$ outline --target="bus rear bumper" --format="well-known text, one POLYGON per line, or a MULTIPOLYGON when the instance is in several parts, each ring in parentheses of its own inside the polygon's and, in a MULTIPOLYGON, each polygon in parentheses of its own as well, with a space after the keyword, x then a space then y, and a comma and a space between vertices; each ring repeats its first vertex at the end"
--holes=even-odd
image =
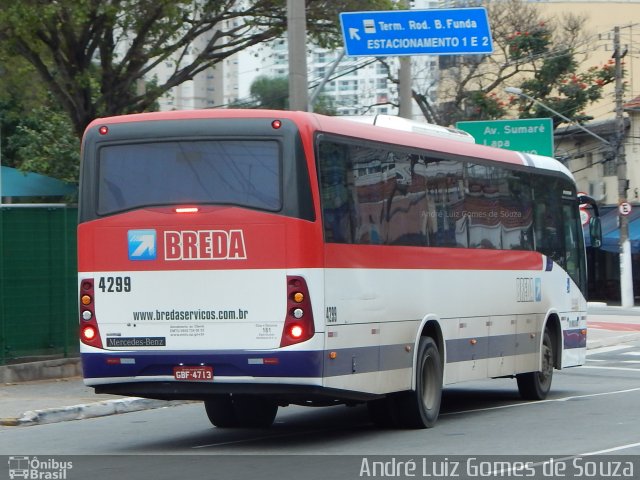
MULTIPOLYGON (((123 383, 102 383, 98 385, 91 385, 92 382, 84 382, 94 387, 96 394, 110 394, 141 397, 163 400, 198 400, 203 401, 217 395, 234 394, 241 395, 257 395, 267 397, 276 401, 281 405, 293 404, 306 405, 328 405, 344 403, 360 403, 377 398, 381 396, 367 393, 323 387, 319 384, 313 384, 310 379, 305 379, 307 383, 282 383, 286 379, 278 379, 279 383, 258 383, 254 381, 249 383, 227 382, 231 379, 220 379, 220 381, 206 382, 156 381, 135 381, 123 383)), ((321 378, 312 380, 321 382, 321 378)))
POLYGON ((97 351, 81 353, 84 379, 87 385, 118 382, 123 383, 140 378, 157 379, 168 378, 173 380, 176 367, 210 367, 214 379, 229 378, 251 378, 255 379, 286 378, 317 379, 323 377, 323 350, 315 350, 241 351, 235 350, 227 351, 137 351, 133 352, 121 351, 97 351))

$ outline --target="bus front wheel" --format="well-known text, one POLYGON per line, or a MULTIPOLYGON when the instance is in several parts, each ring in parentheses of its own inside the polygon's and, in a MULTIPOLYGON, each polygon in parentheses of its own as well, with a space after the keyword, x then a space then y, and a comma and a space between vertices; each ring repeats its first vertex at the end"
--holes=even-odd
POLYGON ((545 330, 543 338, 542 353, 542 362, 541 371, 518 374, 516 378, 519 392, 521 397, 526 400, 542 400, 546 398, 550 390, 552 381, 554 365, 554 348, 552 338, 547 330, 545 330))

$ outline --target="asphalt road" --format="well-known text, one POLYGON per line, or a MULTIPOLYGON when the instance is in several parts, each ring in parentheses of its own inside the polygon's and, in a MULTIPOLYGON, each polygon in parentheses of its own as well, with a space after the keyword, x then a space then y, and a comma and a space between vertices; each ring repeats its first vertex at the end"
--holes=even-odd
MULTIPOLYGON (((251 478, 256 471, 256 478, 290 478, 282 473, 306 471, 306 478, 327 478, 328 469, 337 468, 345 474, 334 478, 359 478, 362 459, 378 455, 417 459, 435 454, 438 461, 455 456, 539 455, 572 458, 588 455, 640 455, 640 342, 589 351, 587 366, 555 372, 551 394, 545 402, 520 401, 514 380, 503 379, 461 384, 445 389, 441 416, 435 428, 427 430, 379 430, 370 423, 364 407, 307 408, 294 406, 280 409, 273 428, 261 430, 222 430, 210 426, 201 403, 197 403, 100 418, 21 428, 0 428, 0 455, 36 455, 42 459, 71 455, 77 465, 75 472, 79 474, 84 464, 91 469, 93 479, 114 478, 114 468, 122 473, 117 478, 251 478), (74 457, 77 455, 125 455, 129 457, 74 457), (183 465, 180 476, 176 476, 175 465, 183 465)), ((66 478, 74 480, 73 471, 66 478)))

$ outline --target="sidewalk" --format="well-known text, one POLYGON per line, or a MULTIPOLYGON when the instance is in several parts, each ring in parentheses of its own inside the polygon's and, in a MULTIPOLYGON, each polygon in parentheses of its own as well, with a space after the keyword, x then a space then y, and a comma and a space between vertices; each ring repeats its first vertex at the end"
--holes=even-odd
MULTIPOLYGON (((0 384, 0 426, 25 426, 89 418, 169 406, 186 403, 182 401, 165 401, 107 395, 95 395, 93 388, 84 386, 82 379, 78 375, 65 378, 8 383, 0 384)), ((603 304, 589 304, 587 348, 590 350, 640 340, 640 308, 624 309, 617 307, 608 307, 603 304)), ((27 363, 21 366, 24 376, 30 368, 27 363)), ((39 369, 46 371, 39 362, 38 366, 33 366, 32 370, 39 369)))
POLYGON ((16 383, 3 384, 0 390, 0 425, 7 426, 22 426, 51 423, 97 417, 163 407, 184 402, 174 402, 109 395, 96 395, 93 388, 85 386, 81 377, 71 377, 53 380, 45 380, 16 383))
POLYGON ((640 307, 626 308, 610 306, 599 303, 590 303, 588 311, 588 324, 587 347, 590 350, 597 348, 631 342, 636 340, 640 340, 640 307))

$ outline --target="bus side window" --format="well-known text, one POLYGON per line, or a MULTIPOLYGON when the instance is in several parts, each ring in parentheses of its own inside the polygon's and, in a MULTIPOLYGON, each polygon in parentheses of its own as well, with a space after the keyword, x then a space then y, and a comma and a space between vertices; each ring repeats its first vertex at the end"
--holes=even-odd
POLYGON ((352 243, 350 212, 350 202, 348 178, 350 167, 350 161, 348 152, 349 146, 328 142, 320 142, 319 147, 319 164, 323 218, 323 222, 326 241, 336 243, 352 243))
POLYGON ((571 199, 563 201, 563 225, 564 231, 566 268, 567 272, 582 292, 586 293, 587 287, 585 256, 584 255, 584 243, 580 215, 575 200, 571 199))
POLYGON ((564 249, 564 242, 562 224, 562 215, 561 192, 557 192, 559 185, 553 180, 542 179, 538 178, 533 184, 534 202, 534 220, 535 228, 536 250, 549 257, 563 268, 566 268, 566 261, 564 249))

